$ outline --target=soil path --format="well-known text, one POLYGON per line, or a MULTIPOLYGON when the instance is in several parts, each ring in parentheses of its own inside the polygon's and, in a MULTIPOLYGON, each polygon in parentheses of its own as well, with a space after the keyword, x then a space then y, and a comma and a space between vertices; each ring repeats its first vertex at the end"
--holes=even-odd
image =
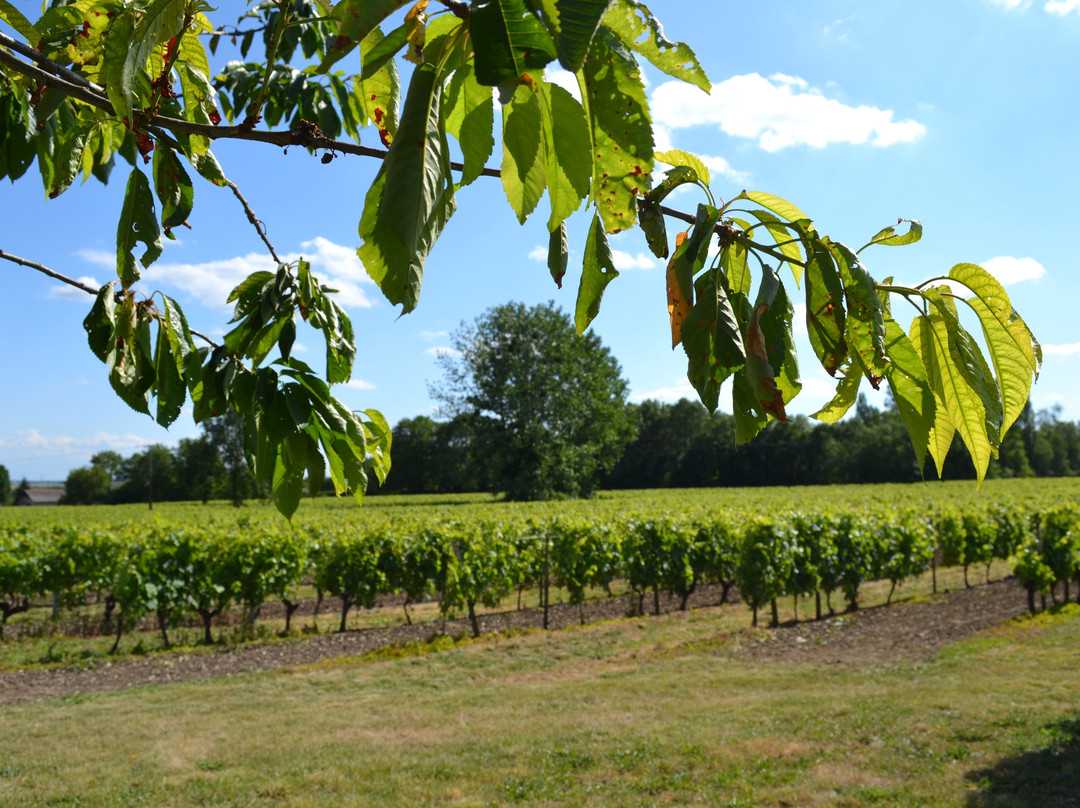
MULTIPOLYGON (((822 620, 789 624, 733 646, 729 652, 739 657, 766 661, 868 666, 927 660, 942 648, 1026 612, 1026 593, 1013 578, 933 597, 926 601, 871 608, 822 620)), ((109 692, 141 686, 174 683, 310 664, 329 659, 358 655, 391 645, 428 640, 442 629, 441 622, 309 637, 295 640, 246 645, 208 653, 190 654, 178 653, 108 661, 96 667, 0 672, 0 705, 109 692)), ((636 599, 616 598, 587 604, 582 608, 566 605, 553 606, 549 615, 552 628, 626 616, 637 609, 636 599)), ((480 616, 482 632, 541 627, 543 615, 538 608, 480 616)), ((720 599, 719 587, 705 587, 691 598, 690 607, 712 606, 720 599)), ((467 631, 466 620, 448 621, 446 632, 457 637, 467 631)), ((662 599, 662 610, 670 611, 679 605, 674 600, 662 599)))

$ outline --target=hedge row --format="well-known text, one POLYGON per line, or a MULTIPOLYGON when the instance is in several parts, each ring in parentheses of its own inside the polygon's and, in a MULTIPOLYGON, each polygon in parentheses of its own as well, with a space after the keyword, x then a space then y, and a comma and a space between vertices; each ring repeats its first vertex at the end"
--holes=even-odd
POLYGON ((154 616, 167 646, 169 629, 196 615, 202 620, 205 642, 212 642, 211 621, 228 608, 240 607, 250 630, 263 603, 277 598, 285 604, 287 629, 300 583, 312 582, 319 593, 341 598, 341 630, 351 609, 372 606, 379 595, 404 594, 406 620, 409 604, 436 596, 444 618, 465 611, 478 634, 477 605, 495 607, 517 588, 539 587, 545 605, 551 585, 564 589, 571 603, 582 603, 590 591, 610 591, 613 581, 625 580, 638 598, 641 613, 649 594, 658 613, 661 592, 679 599, 684 609, 691 593, 702 583, 720 583, 724 601, 733 585, 751 609, 755 626, 760 608, 771 605, 774 624, 779 596, 815 597, 817 616, 822 613, 822 596, 831 613, 833 592, 841 593, 849 609, 857 608, 859 585, 868 580, 889 580, 893 587, 934 567, 936 557, 947 566, 962 565, 967 583, 969 567, 1009 558, 1029 592, 1056 596, 1057 583, 1069 598, 1069 580, 1080 579, 1080 510, 1071 504, 1033 513, 1013 504, 962 513, 948 508, 921 511, 885 507, 832 514, 802 510, 767 516, 727 511, 690 515, 642 514, 606 521, 561 517, 538 520, 481 519, 392 522, 360 532, 350 526, 325 523, 299 532, 286 526, 257 526, 243 519, 234 529, 132 525, 102 531, 71 525, 38 530, 11 526, 0 531, 0 639, 9 616, 28 609, 32 599, 50 595, 59 606, 73 607, 93 600, 105 604, 105 620, 116 630, 115 652, 123 632, 144 616, 154 616))

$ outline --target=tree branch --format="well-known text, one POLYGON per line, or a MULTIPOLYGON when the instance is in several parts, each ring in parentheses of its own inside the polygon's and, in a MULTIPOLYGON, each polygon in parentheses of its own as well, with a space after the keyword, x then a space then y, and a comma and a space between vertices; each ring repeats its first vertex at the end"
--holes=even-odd
MULTIPOLYGON (((384 159, 388 151, 327 138, 314 124, 278 131, 248 129, 242 125, 224 126, 197 123, 161 115, 148 115, 140 110, 133 110, 133 116, 137 128, 159 127, 175 133, 202 135, 212 140, 233 139, 260 142, 281 147, 298 146, 311 149, 322 149, 360 156, 384 159)), ((59 90, 70 97, 113 115, 115 111, 102 90, 76 74, 72 74, 77 82, 58 75, 61 71, 72 72, 43 57, 39 60, 47 69, 23 61, 0 48, 0 64, 16 72, 59 90)), ((502 173, 497 169, 484 168, 482 173, 486 176, 499 177, 502 173)), ((16 42, 0 33, 0 45, 16 42)), ((464 167, 461 163, 451 162, 451 169, 462 171, 464 167)))
MULTIPOLYGON (((100 290, 82 282, 64 275, 37 262, 17 256, 0 249, 0 258, 22 266, 36 270, 48 276, 96 297, 100 290)), ((218 347, 217 343, 207 336, 189 327, 190 333, 202 339, 213 347, 218 347)))
POLYGON ((31 268, 66 284, 95 296, 98 294, 99 290, 77 280, 64 275, 37 262, 17 256, 0 249, 0 258, 25 267, 31 268))

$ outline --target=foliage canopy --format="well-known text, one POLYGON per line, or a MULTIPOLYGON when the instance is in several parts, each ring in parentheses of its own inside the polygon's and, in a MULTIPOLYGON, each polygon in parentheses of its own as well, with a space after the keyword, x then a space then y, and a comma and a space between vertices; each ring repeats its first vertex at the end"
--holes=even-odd
MULTIPOLYGON (((349 381, 357 348, 349 318, 304 260, 282 263, 253 211, 210 149, 214 141, 228 138, 324 151, 323 162, 345 153, 383 161, 358 213, 359 257, 388 300, 408 313, 417 305, 428 255, 456 210, 456 191, 483 176, 498 176, 520 222, 548 198, 549 270, 560 285, 568 267, 567 219, 585 205, 590 223, 574 315, 579 334, 597 317, 605 287, 618 276, 606 234, 641 226, 655 255, 669 258, 667 289, 673 343, 686 349, 689 378, 710 410, 718 407, 720 386, 730 379, 737 441, 748 441, 772 419, 786 420, 785 408, 802 389, 792 334, 795 288, 805 297, 807 327, 816 358, 838 382, 836 396, 816 416, 834 422, 855 403, 861 380, 891 389, 921 465, 928 452, 940 469, 955 433, 961 435, 981 478, 1005 431, 1018 418, 1042 359, 1038 344, 995 278, 975 264, 959 264, 913 288, 874 280, 857 251, 822 234, 799 206, 766 192, 715 193, 706 166, 691 153, 656 151, 639 60, 708 92, 712 86, 689 46, 667 40, 654 14, 639 0, 415 0, 265 0, 250 7, 237 28, 226 29, 205 0, 56 0, 33 23, 6 0, 0 0, 0 17, 19 37, 0 36, 0 177, 22 178, 35 160, 48 196, 63 194, 79 175, 106 181, 120 158, 130 165, 117 231, 116 279, 100 288, 85 324, 91 349, 107 365, 110 382, 124 402, 168 426, 190 396, 197 422, 231 410, 243 416, 252 470, 285 515, 293 514, 307 482, 316 491, 328 474, 336 490, 362 498, 369 468, 381 481, 389 470, 390 429, 378 411, 351 412, 332 395, 331 385, 349 381), (160 257, 163 239, 194 214, 192 173, 234 192, 279 267, 276 272, 256 272, 232 291, 233 327, 219 344, 192 329, 175 299, 137 286, 144 269, 160 257), (321 375, 291 354, 301 319, 325 336, 327 370, 321 375), (707 201, 686 214, 662 206, 674 187, 697 184, 707 201), (578 97, 546 79, 544 69, 556 63, 577 77, 578 97), (236 40, 240 57, 213 71, 209 64, 224 36, 236 40), (892 315, 895 297, 913 304, 916 314, 906 331, 892 315), (365 126, 375 128, 385 150, 356 145, 365 126), (670 251, 666 219, 689 223, 670 251), (961 323, 978 320, 982 346, 961 323), (258 33, 265 50, 249 60, 258 33)), ((864 246, 904 246, 920 239, 922 227, 885 227, 864 246)), ((57 276, 39 263, 0 251, 0 257, 57 276)))
POLYGON ((503 490, 510 499, 546 499, 558 496, 586 496, 592 493, 602 474, 610 470, 633 431, 625 403, 628 388, 618 363, 593 331, 578 337, 570 318, 550 303, 529 308, 519 303, 494 307, 478 318, 474 326, 457 331, 452 339, 456 354, 445 354, 441 360, 444 371, 443 383, 432 387, 432 393, 455 415, 467 415, 475 452, 484 458, 492 476, 493 490, 503 490))

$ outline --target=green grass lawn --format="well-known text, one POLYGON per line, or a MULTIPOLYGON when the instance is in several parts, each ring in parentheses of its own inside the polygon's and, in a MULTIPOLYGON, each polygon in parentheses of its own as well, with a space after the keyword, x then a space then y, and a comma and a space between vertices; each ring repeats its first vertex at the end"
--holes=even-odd
POLYGON ((464 643, 436 653, 341 660, 301 670, 261 674, 0 709, 0 806, 640 806, 667 805, 736 806, 1064 806, 1080 804, 1080 611, 1074 605, 948 648, 927 665, 900 663, 884 668, 767 664, 733 659, 722 650, 735 618, 745 627, 746 610, 739 606, 464 643))

